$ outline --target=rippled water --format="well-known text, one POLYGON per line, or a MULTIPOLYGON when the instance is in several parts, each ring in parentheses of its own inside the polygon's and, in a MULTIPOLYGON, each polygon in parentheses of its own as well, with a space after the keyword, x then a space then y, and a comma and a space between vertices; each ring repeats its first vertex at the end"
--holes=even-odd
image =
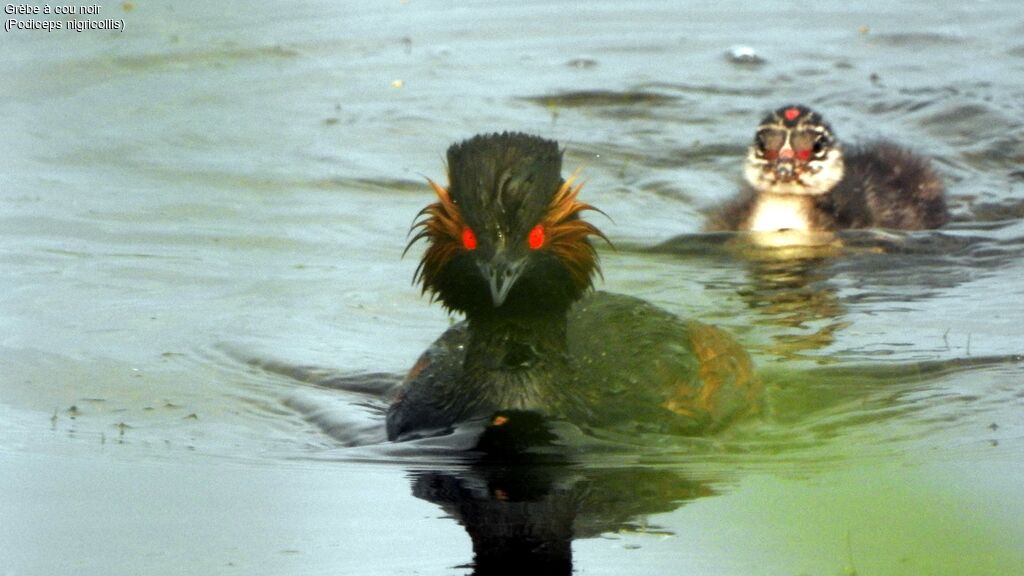
POLYGON ((1004 0, 938 8, 923 2, 755 6, 734 1, 692 8, 670 2, 494 5, 487 3, 124 4, 103 9, 125 20, 124 33, 0 33, 4 168, 0 180, 0 574, 350 573, 435 574, 493 573, 506 557, 542 542, 551 568, 585 574, 1024 574, 1024 424, 1024 336, 1024 19, 1016 3, 1004 0), (639 295, 679 314, 726 327, 751 349, 769 384, 770 415, 708 439, 578 438, 571 465, 493 466, 468 461, 444 441, 381 445, 381 402, 375 392, 402 373, 450 321, 410 284, 416 256, 400 259, 408 225, 430 196, 423 177, 443 179, 443 150, 475 132, 522 129, 563 143, 569 168, 583 167, 586 198, 612 217, 598 222, 617 246, 602 252, 606 290, 639 295), (935 233, 846 233, 840 247, 766 252, 730 235, 700 235, 702 212, 735 191, 746 143, 763 111, 793 100, 817 107, 846 141, 887 137, 933 157, 947 181, 956 222, 935 233), (751 46, 760 62, 732 62, 726 55, 734 46, 751 46))

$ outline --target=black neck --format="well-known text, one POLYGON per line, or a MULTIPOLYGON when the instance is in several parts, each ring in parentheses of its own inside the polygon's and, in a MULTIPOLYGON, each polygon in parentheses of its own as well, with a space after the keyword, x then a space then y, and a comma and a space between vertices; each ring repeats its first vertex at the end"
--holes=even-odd
POLYGON ((463 408, 465 416, 489 416, 493 411, 506 409, 533 410, 553 416, 568 416, 574 403, 573 367, 567 352, 566 327, 567 321, 565 312, 523 316, 504 314, 497 311, 472 314, 468 319, 469 340, 467 347, 461 386, 467 393, 459 395, 467 402, 463 408))

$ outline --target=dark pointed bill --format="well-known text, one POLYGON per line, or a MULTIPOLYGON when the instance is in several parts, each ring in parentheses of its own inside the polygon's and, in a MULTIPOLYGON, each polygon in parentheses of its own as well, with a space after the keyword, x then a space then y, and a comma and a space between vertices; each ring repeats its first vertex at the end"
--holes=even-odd
POLYGON ((524 268, 525 260, 508 261, 502 254, 498 254, 489 262, 483 262, 479 264, 483 277, 488 280, 493 303, 496 308, 502 306, 522 272, 524 268))

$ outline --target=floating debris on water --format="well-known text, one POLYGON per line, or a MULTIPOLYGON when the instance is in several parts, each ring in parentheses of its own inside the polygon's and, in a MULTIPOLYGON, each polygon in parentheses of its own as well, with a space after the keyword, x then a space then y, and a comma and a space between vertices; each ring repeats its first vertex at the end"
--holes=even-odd
POLYGON ((579 58, 575 58, 565 63, 568 67, 580 69, 589 69, 594 68, 598 66, 598 61, 594 59, 585 57, 581 57, 579 58))
POLYGON ((726 56, 729 62, 734 64, 750 66, 759 66, 765 64, 766 60, 759 55, 754 48, 744 45, 739 45, 731 47, 726 53, 726 56))

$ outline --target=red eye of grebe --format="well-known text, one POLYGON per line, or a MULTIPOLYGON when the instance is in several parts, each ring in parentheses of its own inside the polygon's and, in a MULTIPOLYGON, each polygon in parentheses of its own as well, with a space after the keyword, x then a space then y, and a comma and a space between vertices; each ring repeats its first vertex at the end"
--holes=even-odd
POLYGON ((474 232, 468 227, 464 227, 462 234, 462 243, 465 249, 471 251, 477 249, 477 239, 474 232))
POLYGON ((812 153, 812 149, 803 149, 796 152, 797 158, 802 161, 806 161, 810 159, 812 153))
POLYGON ((545 233, 543 225, 538 224, 529 232, 528 239, 528 244, 531 249, 536 250, 542 247, 545 241, 545 233))

